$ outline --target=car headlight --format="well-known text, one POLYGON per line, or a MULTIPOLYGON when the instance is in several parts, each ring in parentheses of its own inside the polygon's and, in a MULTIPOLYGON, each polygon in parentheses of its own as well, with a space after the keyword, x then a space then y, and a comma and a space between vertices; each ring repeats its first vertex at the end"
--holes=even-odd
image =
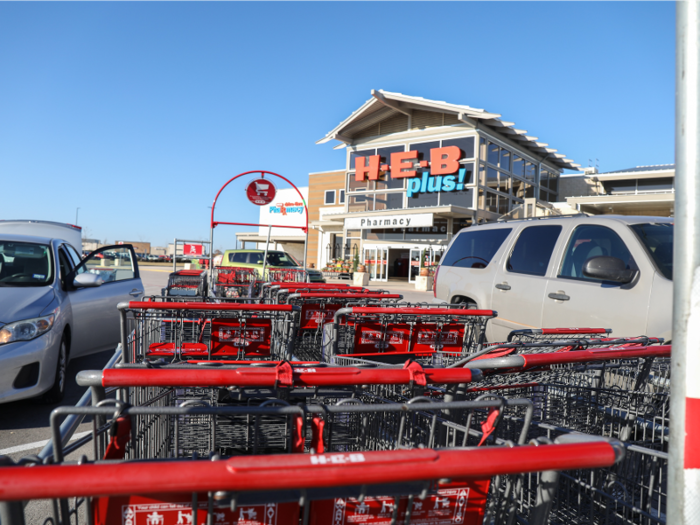
POLYGON ((18 341, 22 341, 31 340, 47 332, 52 328, 56 316, 52 314, 47 316, 19 321, 7 324, 0 328, 0 345, 18 341))

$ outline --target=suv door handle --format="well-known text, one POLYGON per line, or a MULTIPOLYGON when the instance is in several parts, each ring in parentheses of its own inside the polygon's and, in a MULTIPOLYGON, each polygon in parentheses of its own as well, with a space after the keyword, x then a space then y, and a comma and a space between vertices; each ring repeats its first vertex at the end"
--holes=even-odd
POLYGON ((129 294, 129 295, 134 296, 142 295, 143 294, 143 290, 133 289, 132 290, 129 294))
POLYGON ((503 282, 503 283, 496 284, 495 286, 497 289, 506 291, 511 289, 511 287, 507 282, 503 282))
POLYGON ((570 296, 560 292, 561 293, 552 293, 548 294, 548 297, 555 300, 564 301, 570 300, 570 296))

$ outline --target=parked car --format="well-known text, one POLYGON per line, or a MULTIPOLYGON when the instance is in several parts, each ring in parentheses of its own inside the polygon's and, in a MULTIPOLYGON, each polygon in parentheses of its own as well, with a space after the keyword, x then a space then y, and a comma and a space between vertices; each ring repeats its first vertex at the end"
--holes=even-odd
POLYGON ((156 262, 159 261, 160 256, 153 254, 151 254, 147 256, 147 260, 152 262, 156 262))
POLYGON ((120 317, 116 307, 119 302, 138 299, 144 292, 134 251, 132 245, 105 246, 83 258, 77 250, 64 239, 25 235, 0 234, 0 403, 41 396, 43 402, 58 403, 64 395, 67 365, 70 359, 115 348, 120 339, 120 317), (101 257, 107 250, 124 256, 109 260, 101 257))
POLYGON ((503 341, 513 329, 569 327, 612 328, 614 336, 657 336, 670 340, 672 336, 672 318, 673 218, 600 215, 510 221, 474 226, 462 230, 452 240, 436 273, 434 289, 435 299, 455 303, 469 303, 478 308, 497 310, 499 316, 490 322, 486 334, 489 341, 503 341))
MULTIPOLYGON (((259 273, 262 273, 263 265, 264 250, 225 250, 220 266, 236 266, 257 269, 259 273)), ((267 269, 301 269, 301 265, 289 254, 283 251, 269 250, 267 256, 267 269)), ((324 283, 325 281, 321 272, 314 269, 306 268, 311 282, 324 283)))

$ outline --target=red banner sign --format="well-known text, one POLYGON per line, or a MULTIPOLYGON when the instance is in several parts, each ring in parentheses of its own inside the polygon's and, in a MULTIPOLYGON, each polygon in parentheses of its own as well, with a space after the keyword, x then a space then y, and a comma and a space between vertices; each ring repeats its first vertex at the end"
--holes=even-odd
POLYGON ((273 183, 267 179, 257 179, 248 184, 246 191, 246 195, 250 202, 259 206, 270 204, 274 199, 276 194, 276 189, 273 183))
POLYGON ((192 255, 193 256, 199 256, 203 255, 203 245, 199 244, 184 244, 183 249, 183 255, 188 256, 192 255))

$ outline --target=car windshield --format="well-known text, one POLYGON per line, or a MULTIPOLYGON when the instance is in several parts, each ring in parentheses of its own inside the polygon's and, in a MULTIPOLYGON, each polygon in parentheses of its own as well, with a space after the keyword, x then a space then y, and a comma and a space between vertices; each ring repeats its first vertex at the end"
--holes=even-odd
POLYGON ((267 256, 267 264, 271 266, 280 267, 297 267, 298 265, 294 259, 291 256, 284 252, 269 252, 267 256))
POLYGON ((652 258, 658 269, 666 279, 672 280, 673 268, 673 223, 644 223, 630 226, 640 239, 646 250, 652 258))
POLYGON ((48 245, 0 240, 0 286, 8 287, 31 286, 45 286, 49 284, 52 276, 51 253, 48 245))

